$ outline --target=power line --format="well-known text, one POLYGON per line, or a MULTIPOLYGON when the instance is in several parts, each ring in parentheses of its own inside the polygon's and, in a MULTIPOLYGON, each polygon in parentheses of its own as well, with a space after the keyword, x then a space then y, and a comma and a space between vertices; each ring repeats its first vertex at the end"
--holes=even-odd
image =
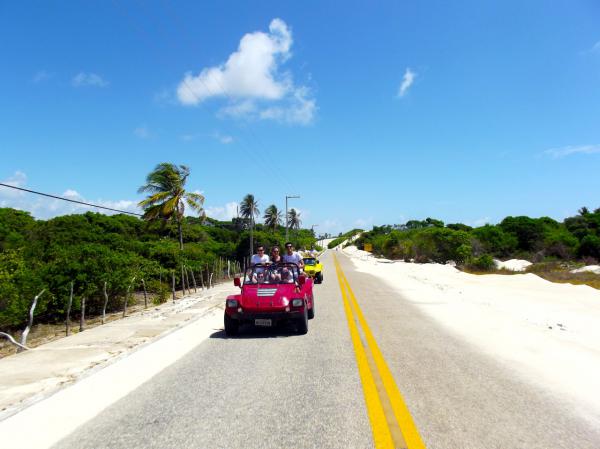
MULTIPOLYGON (((248 155, 248 161, 256 166, 259 171, 262 167, 257 164, 255 159, 260 159, 262 164, 268 168, 272 175, 279 178, 283 184, 287 186, 290 191, 291 187, 287 178, 281 174, 279 169, 274 165, 270 157, 263 155, 265 149, 253 151, 250 145, 243 139, 239 139, 248 155)), ((125 6, 120 5, 118 0, 113 0, 114 3, 122 13, 125 18, 131 23, 138 33, 139 36, 143 36, 150 43, 149 33, 140 25, 132 20, 130 14, 126 11, 125 6)), ((202 101, 184 77, 182 85, 198 102, 202 101)), ((234 101, 233 97, 226 90, 217 79, 217 81, 222 92, 230 101, 234 101)), ((168 33, 161 25, 160 29, 165 38, 162 42, 166 45, 168 42, 172 46, 171 42, 168 38, 168 33)), ((218 94, 211 89, 201 77, 199 80, 213 97, 218 94)), ((251 133, 255 140, 258 140, 258 136, 254 133, 251 133)), ((180 27, 174 27, 181 32, 180 27)), ((163 21, 161 17, 160 21, 162 26, 163 21)), ((159 55, 155 51, 154 55, 159 55)), ((176 18, 175 14, 171 14, 176 18)))
MULTIPOLYGON (((270 167, 271 173, 275 176, 279 177, 283 182, 288 190, 292 188, 286 177, 281 175, 281 170, 279 170, 275 162, 273 162, 264 143, 254 131, 252 127, 247 128, 248 134, 252 136, 262 150, 252 153, 252 148, 249 148, 251 153, 250 158, 254 155, 260 158, 264 164, 270 167), (263 152, 267 152, 266 156, 263 152)), ((165 9, 168 8, 171 15, 177 23, 173 28, 181 33, 181 37, 185 38, 183 33, 187 34, 188 40, 200 52, 205 49, 197 45, 184 21, 183 22, 168 0, 164 0, 165 9)), ((228 99, 230 103, 235 103, 235 100, 216 76, 214 80, 224 95, 228 99)), ((190 87, 185 77, 183 81, 187 88, 198 101, 201 101, 196 94, 194 90, 190 87)), ((218 93, 213 92, 202 78, 198 77, 199 81, 203 84, 207 91, 213 95, 218 95, 218 93)), ((242 139, 243 144, 247 143, 242 139)), ((243 128, 237 128, 240 130, 243 128)))
POLYGON ((22 191, 39 195, 56 199, 88 206, 95 207, 101 209, 108 210, 121 213, 126 214, 142 217, 144 215, 136 213, 107 207, 85 202, 62 197, 54 195, 36 191, 23 188, 3 183, 0 183, 0 186, 2 186, 22 191))

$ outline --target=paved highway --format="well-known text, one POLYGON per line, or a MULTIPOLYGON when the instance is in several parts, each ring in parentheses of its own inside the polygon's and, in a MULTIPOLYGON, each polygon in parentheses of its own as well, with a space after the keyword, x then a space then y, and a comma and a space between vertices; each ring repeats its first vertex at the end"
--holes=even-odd
POLYGON ((516 377, 508 366, 503 366, 465 342, 454 337, 374 277, 354 271, 352 263, 340 253, 330 252, 323 257, 325 282, 315 287, 316 317, 310 321, 308 335, 298 336, 291 330, 252 330, 229 340, 220 329, 180 360, 56 444, 56 448, 401 448, 541 448, 600 448, 600 430, 568 410, 568 405, 552 394, 516 377))

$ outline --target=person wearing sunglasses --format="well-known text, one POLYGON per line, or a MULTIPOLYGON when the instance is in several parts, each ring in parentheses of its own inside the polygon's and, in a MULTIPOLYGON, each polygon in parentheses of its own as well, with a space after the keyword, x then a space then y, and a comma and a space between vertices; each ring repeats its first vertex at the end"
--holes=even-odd
POLYGON ((265 247, 261 245, 257 247, 257 254, 254 254, 251 258, 251 266, 253 266, 257 264, 264 264, 269 263, 269 256, 265 254, 264 248, 265 247))
POLYGON ((295 251, 291 242, 287 242, 285 245, 286 251, 283 256, 283 262, 288 263, 293 263, 298 266, 300 270, 304 270, 304 264, 302 256, 297 252, 295 251))
POLYGON ((281 256, 279 247, 278 246, 274 246, 271 250, 270 258, 272 264, 280 263, 283 261, 281 256))

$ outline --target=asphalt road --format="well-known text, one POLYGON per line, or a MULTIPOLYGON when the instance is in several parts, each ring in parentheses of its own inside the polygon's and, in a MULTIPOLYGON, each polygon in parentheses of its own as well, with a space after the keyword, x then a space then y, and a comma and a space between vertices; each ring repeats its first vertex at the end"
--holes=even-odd
MULTIPOLYGON (((220 329, 180 360, 104 411, 57 444, 57 448, 374 448, 372 420, 366 406, 365 395, 333 260, 330 252, 323 257, 325 282, 315 287, 316 317, 310 321, 308 335, 298 336, 290 329, 245 331, 240 338, 228 339, 220 329)), ((567 403, 556 396, 516 377, 508 366, 503 366, 465 342, 456 338, 372 276, 355 272, 352 263, 338 253, 339 262, 426 448, 480 448, 484 449, 531 448, 600 448, 600 430, 570 411, 567 403)))

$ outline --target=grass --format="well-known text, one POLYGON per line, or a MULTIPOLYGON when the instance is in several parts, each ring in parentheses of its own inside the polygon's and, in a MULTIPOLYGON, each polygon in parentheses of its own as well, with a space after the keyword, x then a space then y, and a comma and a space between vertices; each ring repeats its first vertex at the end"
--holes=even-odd
POLYGON ((586 285, 600 290, 600 275, 589 272, 575 273, 569 271, 580 266, 564 262, 544 262, 531 265, 527 270, 521 272, 504 269, 478 270, 474 270, 473 268, 461 267, 461 270, 468 273, 478 275, 492 274, 511 275, 528 273, 532 273, 548 281, 558 283, 567 283, 575 285, 586 285))
POLYGON ((572 264, 561 262, 549 262, 547 263, 541 263, 530 266, 527 271, 528 272, 535 274, 551 282, 564 283, 569 283, 575 285, 587 285, 600 290, 600 275, 591 272, 571 273, 570 270, 579 267, 572 264))

